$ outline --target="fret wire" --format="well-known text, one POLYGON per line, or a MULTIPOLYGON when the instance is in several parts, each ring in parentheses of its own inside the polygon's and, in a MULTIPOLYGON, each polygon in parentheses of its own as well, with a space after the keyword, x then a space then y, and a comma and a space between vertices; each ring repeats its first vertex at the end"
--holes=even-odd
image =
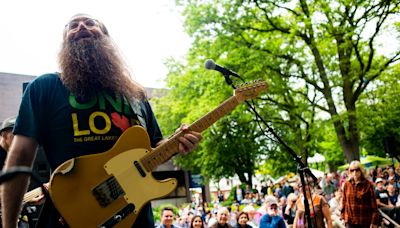
POLYGON ((157 154, 156 159, 158 163, 159 166, 162 162, 162 157, 159 155, 162 153, 157 153, 156 156, 157 154))

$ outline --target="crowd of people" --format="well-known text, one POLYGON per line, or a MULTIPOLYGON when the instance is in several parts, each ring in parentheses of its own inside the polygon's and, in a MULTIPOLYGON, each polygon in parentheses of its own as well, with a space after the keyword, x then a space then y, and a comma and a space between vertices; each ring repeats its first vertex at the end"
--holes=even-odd
POLYGON ((400 203, 398 198, 400 175, 400 168, 396 169, 392 166, 380 167, 373 167, 365 170, 359 161, 352 161, 347 171, 326 173, 323 177, 319 177, 317 184, 310 178, 306 179, 304 189, 299 178, 290 183, 287 178, 276 184, 270 183, 259 188, 254 188, 235 186, 233 192, 234 204, 226 206, 222 206, 229 196, 218 190, 211 207, 205 203, 195 206, 193 204, 183 208, 173 214, 174 219, 170 218, 167 223, 162 214, 159 227, 179 227, 183 228, 200 227, 258 227, 262 228, 273 227, 291 227, 298 228, 307 227, 309 220, 314 227, 335 227, 339 228, 346 227, 394 227, 393 223, 381 215, 386 215, 394 222, 400 223, 400 203), (304 194, 308 203, 309 210, 304 207, 304 194), (307 217, 306 211, 310 212, 307 217), (305 189, 306 194, 302 193, 305 189))

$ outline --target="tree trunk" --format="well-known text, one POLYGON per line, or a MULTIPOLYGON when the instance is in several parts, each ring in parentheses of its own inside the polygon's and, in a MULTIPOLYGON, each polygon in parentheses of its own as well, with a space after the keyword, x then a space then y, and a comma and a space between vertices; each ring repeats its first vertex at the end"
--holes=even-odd
POLYGON ((346 133, 343 122, 341 121, 340 120, 338 116, 333 116, 332 118, 335 129, 337 136, 337 137, 346 157, 346 162, 350 162, 354 160, 359 160, 360 158, 359 140, 357 128, 353 126, 356 122, 356 117, 354 116, 350 118, 349 116, 349 120, 348 136, 347 138, 346 133))
POLYGON ((346 140, 345 142, 341 142, 341 145, 346 157, 346 161, 349 163, 354 160, 360 160, 360 155, 358 146, 358 142, 353 142, 346 140), (357 146, 354 145, 357 144, 357 146))
POLYGON ((237 173, 238 176, 241 183, 246 183, 247 186, 248 182, 248 181, 245 176, 244 173, 237 173))
POLYGON ((242 182, 240 183, 246 183, 246 185, 248 185, 252 186, 252 178, 253 172, 247 172, 248 177, 247 179, 245 175, 244 174, 244 173, 239 174, 238 172, 237 174, 238 176, 240 181, 242 182))
POLYGON ((252 189, 253 186, 252 181, 252 177, 253 173, 251 172, 249 172, 248 175, 249 179, 248 177, 248 183, 251 187, 252 189))

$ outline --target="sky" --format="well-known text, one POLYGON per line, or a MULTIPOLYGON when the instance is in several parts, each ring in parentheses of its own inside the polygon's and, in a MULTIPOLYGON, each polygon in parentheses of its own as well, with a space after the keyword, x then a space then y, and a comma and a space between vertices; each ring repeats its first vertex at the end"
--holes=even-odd
POLYGON ((183 58, 191 43, 189 36, 184 32, 183 19, 173 0, 128 0, 124 1, 120 0, 111 1, 99 0, 35 0, 0 1, 0 72, 33 75, 39 75, 59 71, 57 63, 57 55, 61 47, 63 29, 65 25, 72 16, 78 13, 86 13, 98 19, 104 23, 124 56, 133 73, 136 80, 141 84, 147 87, 160 88, 165 86, 164 80, 167 73, 167 69, 164 64, 164 60, 170 57, 177 58, 183 58))

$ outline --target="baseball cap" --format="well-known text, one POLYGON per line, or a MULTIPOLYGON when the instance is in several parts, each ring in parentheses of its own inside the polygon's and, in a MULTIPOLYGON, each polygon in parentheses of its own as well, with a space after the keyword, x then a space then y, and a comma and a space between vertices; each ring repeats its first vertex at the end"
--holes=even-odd
POLYGON ((3 122, 1 126, 0 132, 4 131, 5 130, 14 128, 15 123, 16 119, 16 117, 10 117, 5 120, 3 122))
POLYGON ((381 178, 377 178, 375 182, 376 183, 383 182, 383 179, 381 178))
POLYGON ((265 197, 265 201, 264 202, 268 205, 266 206, 270 206, 274 204, 278 205, 276 204, 278 204, 276 197, 272 196, 273 195, 269 195, 265 197))

